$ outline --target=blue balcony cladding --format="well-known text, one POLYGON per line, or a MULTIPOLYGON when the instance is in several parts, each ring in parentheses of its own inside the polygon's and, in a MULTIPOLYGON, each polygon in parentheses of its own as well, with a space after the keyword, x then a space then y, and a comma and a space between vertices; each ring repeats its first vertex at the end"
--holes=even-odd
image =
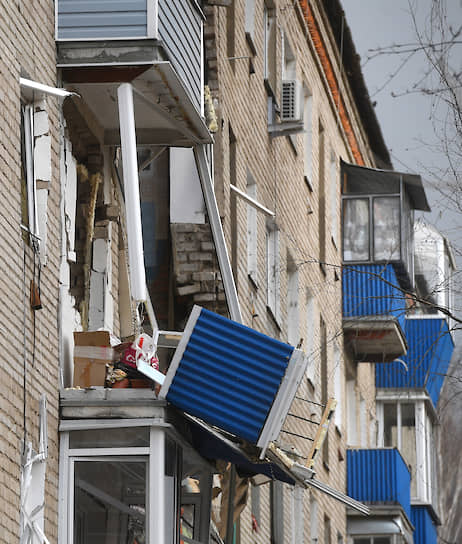
POLYGON ((371 264, 365 265, 343 266, 343 318, 349 318, 371 316, 394 316, 404 331, 406 301, 404 296, 398 288, 399 284, 392 264, 386 266, 371 264))
POLYGON ((399 362, 376 365, 376 386, 381 388, 426 389, 435 406, 437 405, 441 388, 450 363, 451 358, 454 348, 454 344, 446 320, 442 318, 406 318, 405 331, 408 344, 408 353, 401 358, 407 364, 407 369, 399 362))
POLYGON ((286 371, 291 356, 295 348, 291 346, 202 308, 166 395, 167 400, 182 410, 224 430, 232 433, 255 444, 258 439, 286 371))
POLYGON ((410 515, 410 484, 411 476, 406 464, 398 450, 393 448, 381 449, 361 449, 347 450, 347 494, 358 501, 373 503, 400 504, 409 518, 410 515))
POLYGON ((437 544, 437 529, 426 506, 411 506, 411 522, 415 528, 414 533, 414 544, 437 544))

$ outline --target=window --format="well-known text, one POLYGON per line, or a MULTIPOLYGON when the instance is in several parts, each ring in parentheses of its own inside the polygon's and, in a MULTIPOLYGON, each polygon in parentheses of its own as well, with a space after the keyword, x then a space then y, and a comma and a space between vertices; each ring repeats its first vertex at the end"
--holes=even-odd
POLYGON ((22 221, 29 231, 29 239, 40 259, 41 265, 46 265, 47 259, 47 210, 49 189, 48 185, 51 181, 51 141, 50 128, 46 106, 46 102, 43 100, 32 103, 21 103, 21 151, 22 181, 22 221))
POLYGON ((29 229, 32 236, 39 236, 37 208, 36 185, 34 171, 34 124, 33 105, 29 104, 21 104, 21 148, 23 188, 24 197, 23 222, 29 229))
MULTIPOLYGON (((236 289, 238 288, 238 244, 239 242, 238 237, 237 206, 236 195, 232 191, 230 201, 231 236, 231 263, 236 289)), ((230 184, 235 185, 237 176, 236 170, 237 156, 237 141, 230 124, 228 133, 229 135, 229 176, 230 184)))
POLYGON ((307 289, 306 300, 306 334, 304 343, 306 356, 308 360, 307 369, 307 377, 311 382, 314 387, 315 382, 316 366, 316 359, 317 351, 315 345, 315 323, 317 322, 315 304, 315 300, 310 291, 307 289))
POLYGON ((317 544, 319 537, 318 514, 318 503, 312 494, 310 500, 310 538, 311 544, 317 544))
POLYGON ((79 430, 61 433, 61 449, 63 457, 60 480, 61 494, 64 500, 60 507, 60 541, 72 544, 91 544, 100 542, 102 533, 115 542, 143 542, 150 543, 163 541, 175 544, 180 541, 181 535, 202 542, 208 540, 208 526, 206 522, 210 506, 210 495, 203 492, 210 483, 210 475, 206 464, 190 450, 184 457, 181 447, 165 433, 165 429, 156 427, 125 427, 122 419, 120 428, 104 429, 79 430))
POLYGON ((335 343, 333 347, 334 380, 334 397, 337 401, 336 411, 335 412, 334 417, 335 425, 340 431, 343 423, 343 398, 342 375, 342 364, 340 351, 338 345, 335 343))
POLYGON ((303 136, 304 158, 304 174, 306 182, 308 183, 312 191, 312 95, 305 86, 304 91, 303 116, 304 132, 303 136))
POLYGON ((292 258, 288 254, 287 265, 287 278, 288 282, 287 293, 287 333, 288 343, 294 346, 298 345, 300 340, 299 329, 299 297, 298 293, 299 285, 299 273, 296 264, 292 258))
POLYGON ((275 13, 272 3, 267 2, 264 7, 264 78, 267 89, 273 96, 276 96, 276 79, 277 75, 276 62, 276 39, 277 33, 275 13))
POLYGON ((276 321, 279 322, 280 316, 280 267, 279 244, 279 231, 276 225, 272 220, 268 220, 267 223, 267 305, 276 321))
POLYGON ((251 49, 253 54, 256 54, 255 39, 255 0, 245 0, 245 33, 247 41, 251 49))
POLYGON ((292 489, 292 518, 293 516, 292 525, 292 536, 291 540, 292 544, 299 544, 305 542, 304 535, 304 510, 303 505, 304 493, 304 489, 299 486, 294 486, 292 489))
POLYGON ((347 423, 347 444, 351 446, 357 446, 357 426, 356 417, 357 413, 356 408, 356 397, 355 380, 351 379, 346 381, 346 385, 347 423))
POLYGON ((373 537, 359 537, 361 538, 355 537, 353 540, 353 544, 392 544, 392 538, 394 537, 386 536, 377 536, 373 537))
POLYGON ((331 521, 329 517, 325 516, 324 519, 324 544, 332 544, 331 535, 331 529, 332 529, 331 525, 331 521))
POLYGON ((366 410, 366 403, 364 399, 360 393, 359 400, 359 408, 360 430, 360 446, 364 448, 367 447, 367 430, 366 419, 367 415, 366 410))
MULTIPOLYGON (((327 342, 327 332, 326 325, 322 317, 320 319, 320 352, 321 374, 321 404, 326 405, 328 401, 328 365, 327 342)), ((328 468, 329 462, 329 433, 327 433, 324 439, 322 447, 323 462, 328 468)))
POLYGON ((337 163, 335 154, 332 149, 330 156, 329 174, 330 196, 330 213, 331 233, 332 239, 336 246, 338 245, 338 235, 337 237, 338 229, 338 184, 337 163))
POLYGON ((386 402, 378 404, 379 430, 379 445, 386 447, 397 447, 411 471, 411 498, 427 502, 431 502, 433 498, 433 481, 435 477, 435 472, 433 468, 434 451, 432 437, 432 423, 426 411, 424 400, 413 402, 386 402))
POLYGON ((343 257, 344 261, 393 261, 401 259, 401 240, 400 201, 399 196, 386 197, 350 198, 343 198, 343 242, 344 252, 343 257))
MULTIPOLYGON (((227 6, 226 13, 226 47, 227 57, 230 59, 234 59, 236 50, 235 45, 235 2, 231 2, 229 6, 227 6)), ((231 65, 234 71, 236 63, 235 60, 231 60, 231 65)))
POLYGON ((325 189, 325 135, 323 126, 319 123, 318 134, 318 150, 319 154, 318 159, 318 176, 319 198, 318 223, 319 247, 319 258, 321 266, 324 267, 326 260, 326 216, 325 189))
POLYGON ((284 544, 284 533, 283 490, 283 484, 279 481, 270 481, 270 496, 271 518, 271 544, 284 544))
MULTIPOLYGON (((256 208, 249 204, 247 206, 247 269, 248 275, 256 285, 257 282, 257 258, 258 236, 257 212, 256 208)), ((249 171, 247 174, 247 195, 256 200, 257 198, 257 185, 249 171)))

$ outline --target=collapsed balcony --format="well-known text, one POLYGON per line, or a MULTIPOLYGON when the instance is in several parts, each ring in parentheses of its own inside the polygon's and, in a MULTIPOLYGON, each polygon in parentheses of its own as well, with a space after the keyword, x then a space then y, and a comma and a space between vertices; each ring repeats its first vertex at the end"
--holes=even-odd
POLYGON ((80 95, 90 107, 104 131, 103 137, 105 145, 114 145, 119 142, 116 89, 121 82, 131 82, 134 86, 137 115, 138 143, 148 145, 176 145, 181 146, 210 141, 210 136, 202 117, 204 110, 202 41, 203 37, 203 14, 196 0, 183 1, 150 0, 146 2, 112 3, 84 2, 80 0, 58 0, 57 5, 56 39, 57 43, 57 65, 61 70, 63 81, 80 95))

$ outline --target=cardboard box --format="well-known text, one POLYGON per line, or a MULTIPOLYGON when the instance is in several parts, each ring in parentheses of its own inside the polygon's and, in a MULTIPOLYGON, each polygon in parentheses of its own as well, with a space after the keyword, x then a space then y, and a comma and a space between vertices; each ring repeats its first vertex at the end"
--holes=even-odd
POLYGON ((106 364, 112 362, 116 356, 113 347, 114 339, 108 331, 92 331, 90 332, 74 332, 74 370, 73 387, 105 386, 106 364))

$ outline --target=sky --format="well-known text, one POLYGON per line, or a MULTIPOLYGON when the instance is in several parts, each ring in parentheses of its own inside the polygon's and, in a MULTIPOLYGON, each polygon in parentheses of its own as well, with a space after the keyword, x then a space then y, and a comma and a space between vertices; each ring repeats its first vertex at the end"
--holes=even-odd
MULTIPOLYGON (((416 29, 411 16, 411 7, 414 12, 418 29, 421 33, 427 26, 432 0, 395 0, 342 0, 347 22, 351 30, 357 51, 361 57, 361 64, 371 99, 376 104, 375 109, 395 170, 419 173, 423 177, 432 212, 428 219, 451 239, 454 246, 462 251, 462 216, 448 210, 447 200, 437 191, 431 189, 436 177, 434 170, 445 171, 448 163, 446 155, 439 151, 439 138, 435 136, 434 125, 445 113, 440 104, 435 108, 431 97, 419 92, 413 92, 413 85, 424 77, 428 65, 423 51, 417 51, 405 62, 407 55, 387 54, 374 56, 374 49, 395 44, 416 43, 416 29)), ((458 29, 462 24, 462 0, 446 0, 449 23, 458 29)), ((462 45, 453 61, 462 69, 462 45)), ((460 268, 462 266, 462 258, 458 258, 460 268)))

